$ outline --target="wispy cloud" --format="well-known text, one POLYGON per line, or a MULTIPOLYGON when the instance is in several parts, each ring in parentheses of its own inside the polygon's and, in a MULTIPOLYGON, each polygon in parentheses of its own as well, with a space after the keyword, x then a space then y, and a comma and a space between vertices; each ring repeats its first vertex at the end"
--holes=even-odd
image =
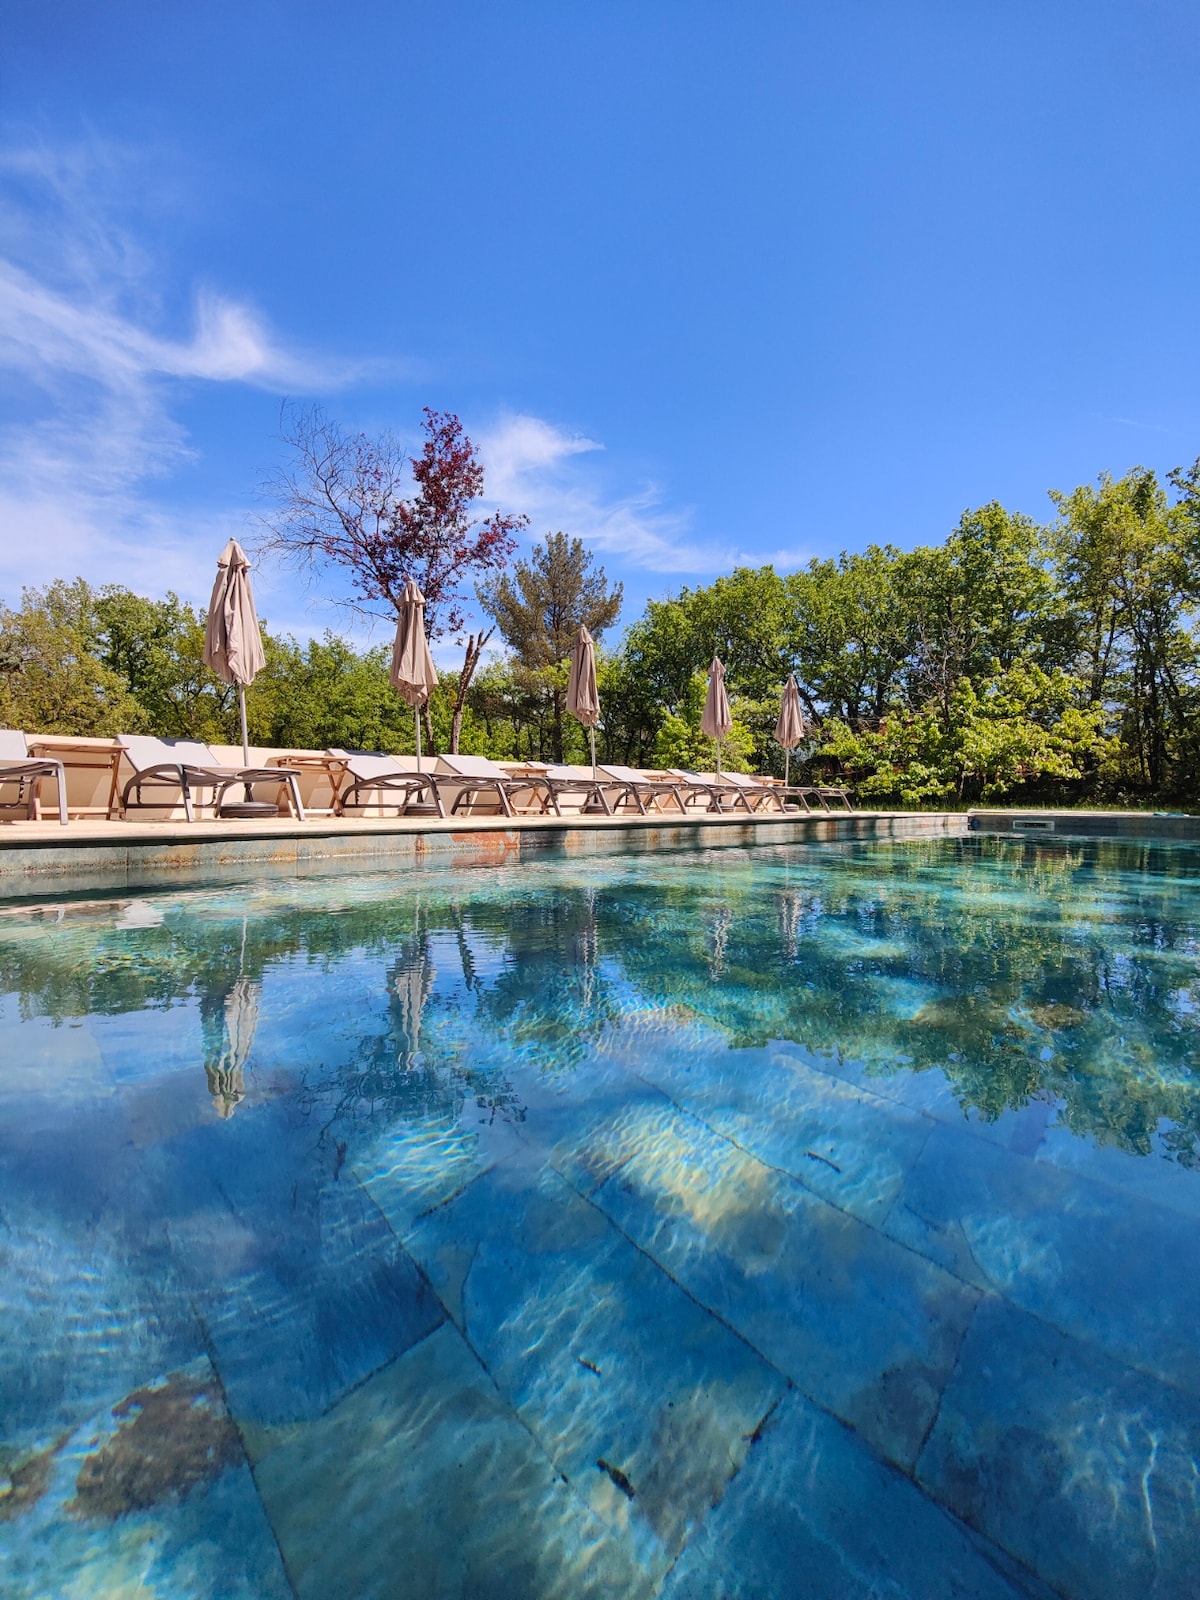
POLYGON ((239 508, 170 511, 148 492, 149 481, 168 475, 193 455, 177 415, 180 400, 192 385, 238 383, 276 391, 327 392, 364 375, 363 365, 326 360, 284 343, 254 307, 207 287, 196 291, 191 325, 183 334, 163 326, 153 265, 131 231, 117 220, 119 157, 101 147, 85 155, 33 147, 0 156, 0 362, 10 420, 0 424, 0 524, 8 535, 0 544, 0 591, 80 573, 97 580, 121 579, 201 597, 207 590, 212 548, 245 520, 239 508))
POLYGON ((659 485, 648 483, 632 494, 613 494, 595 458, 605 447, 597 441, 530 415, 508 414, 476 435, 487 472, 488 498, 508 509, 524 511, 531 517, 531 537, 562 529, 600 551, 649 572, 681 576, 700 576, 728 570, 732 565, 771 562, 791 568, 808 558, 805 551, 794 549, 750 553, 736 540, 698 540, 692 532, 693 510, 668 506, 659 485))
POLYGON ((1178 436, 1177 430, 1153 423, 1135 419, 1098 413, 1091 413, 1097 419, 1125 427, 1129 427, 1141 431, 1150 431, 1171 436, 1178 436))

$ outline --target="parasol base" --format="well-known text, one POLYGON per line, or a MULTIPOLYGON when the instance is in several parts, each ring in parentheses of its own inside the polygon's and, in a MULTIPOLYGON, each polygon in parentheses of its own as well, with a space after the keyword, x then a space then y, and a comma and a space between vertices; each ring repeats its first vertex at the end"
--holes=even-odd
POLYGON ((218 809, 218 815, 223 818, 257 819, 276 818, 280 815, 277 804, 264 801, 244 801, 223 802, 218 809))
POLYGON ((608 814, 602 801, 597 797, 593 795, 584 803, 581 809, 581 814, 594 814, 601 815, 608 814))
POLYGON ((429 802, 411 802, 404 807, 401 815, 406 818, 411 817, 421 817, 440 818, 441 814, 438 810, 437 806, 429 802))

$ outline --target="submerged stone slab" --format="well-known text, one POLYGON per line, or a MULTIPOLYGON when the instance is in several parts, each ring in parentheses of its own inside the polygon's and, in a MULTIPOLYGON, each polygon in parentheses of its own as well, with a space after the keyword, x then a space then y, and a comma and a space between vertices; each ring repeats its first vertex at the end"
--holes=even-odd
POLYGON ((1063 1124, 1049 1128, 1037 1155, 1037 1159, 1064 1170, 1071 1171, 1200 1219, 1200 1169, 1182 1164, 1169 1156, 1161 1131, 1155 1133, 1150 1154, 1138 1154, 1109 1145, 1099 1145, 1091 1138, 1078 1136, 1063 1124))
POLYGON ((525 1086, 527 1113, 519 1132, 524 1143, 582 1194, 594 1192, 628 1156, 632 1147, 621 1135, 622 1127, 641 1127, 647 1115, 671 1113, 668 1098, 604 1049, 590 1054, 560 1083, 551 1078, 525 1086))
POLYGON ((163 1148, 163 1196, 174 1253, 206 1328, 238 1422, 277 1425, 318 1415, 349 1389, 435 1327, 445 1313, 364 1189, 349 1173, 312 1156, 304 1129, 294 1130, 274 1108, 260 1108, 235 1122, 163 1148))
POLYGON ((913 1464, 977 1297, 975 1291, 869 1226, 820 1200, 797 1181, 760 1163, 690 1118, 672 1112, 619 1130, 631 1153, 594 1199, 619 1227, 704 1305, 718 1314, 808 1395, 860 1430, 883 1454, 905 1467, 913 1464))
POLYGON ((1200 1225, 1196 1219, 1062 1169, 1003 1151, 972 1137, 938 1129, 910 1174, 886 1225, 888 1232, 969 1281, 991 1290, 1116 1357, 1200 1396, 1200 1277, 1180 1270, 1180 1261, 1194 1259, 1200 1239, 1200 1225))
POLYGON ((989 1549, 872 1452, 855 1434, 792 1390, 773 1413, 738 1476, 677 1563, 662 1591, 662 1600, 857 1600, 1020 1600, 1045 1591, 1019 1574, 1000 1552, 989 1549))
POLYGON ((605 1600, 614 1595, 648 1600, 657 1586, 632 1563, 623 1546, 579 1500, 500 1396, 456 1329, 448 1323, 367 1382, 324 1417, 297 1430, 289 1442, 267 1453, 256 1469, 259 1487, 299 1600, 324 1600, 343 1595, 364 1600, 605 1600))
POLYGON ((735 1050, 710 1046, 705 1050, 660 1049, 630 1064, 674 1102, 769 1165, 790 1173, 814 1192, 867 1221, 874 1221, 887 1211, 933 1126, 928 1118, 810 1065, 797 1051, 772 1048, 735 1050))
POLYGON ((456 1314, 498 1388, 592 1510, 627 1539, 643 1570, 661 1576, 740 1464, 759 1423, 783 1391, 787 1380, 685 1294, 554 1172, 496 1168, 421 1222, 408 1243, 456 1314))
POLYGON ((202 1357, 182 1369, 148 1378, 38 1455, 5 1459, 5 1476, 11 1487, 0 1503, 0 1569, 5 1600, 89 1600, 93 1596, 154 1596, 158 1600, 287 1600, 293 1593, 211 1365, 202 1357))
POLYGON ((1060 1594, 1072 1600, 1193 1600, 1200 1587, 1200 1402, 1120 1364, 999 1300, 983 1302, 964 1342, 959 1363, 918 1466, 918 1481, 945 1505, 1041 1575, 1060 1594))
POLYGON ((202 1335, 168 1256, 132 1250, 120 1233, 108 1227, 88 1227, 42 1214, 25 1199, 0 1195, 0 1281, 5 1286, 0 1302, 0 1447, 26 1452, 45 1448, 94 1413, 108 1396, 119 1396, 154 1374, 193 1359, 203 1348, 202 1335))
POLYGON ((472 1122, 460 1113, 398 1122, 379 1135, 353 1163, 353 1170, 398 1236, 404 1236, 422 1214, 446 1202, 511 1152, 518 1136, 511 1122, 472 1122))

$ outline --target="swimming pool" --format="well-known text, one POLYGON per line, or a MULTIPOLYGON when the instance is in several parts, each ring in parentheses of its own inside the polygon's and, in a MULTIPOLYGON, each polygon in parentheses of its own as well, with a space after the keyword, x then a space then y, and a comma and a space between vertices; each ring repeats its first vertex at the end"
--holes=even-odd
POLYGON ((0 1581, 5 1596, 319 1597, 864 1596, 1194 1596, 1200 1589, 1200 1172, 1200 854, 1179 847, 969 840, 801 846, 299 881, 12 908, 0 914, 0 1581))

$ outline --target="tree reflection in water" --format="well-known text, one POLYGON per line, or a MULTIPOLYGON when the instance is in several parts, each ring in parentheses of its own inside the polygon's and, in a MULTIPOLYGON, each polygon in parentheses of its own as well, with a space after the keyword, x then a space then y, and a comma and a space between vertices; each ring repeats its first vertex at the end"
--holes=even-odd
POLYGON ((204 1038, 204 1071, 220 1115, 241 1101, 251 1040, 271 1006, 272 976, 303 965, 336 1011, 343 967, 378 971, 377 1002, 339 1058, 304 1067, 293 1090, 297 1106, 326 1130, 345 1122, 452 1114, 470 1100, 490 1117, 521 1117, 520 1072, 569 1074, 624 1013, 642 1008, 693 1016, 734 1049, 782 1039, 881 1077, 900 1069, 943 1072, 963 1107, 990 1119, 1041 1098, 1074 1133, 1145 1154, 1156 1148, 1191 1165, 1200 1133, 1200 1094, 1194 1069, 1200 1012, 1198 855, 1162 846, 1030 844, 975 839, 857 847, 713 852, 447 875, 430 872, 402 887, 385 877, 158 899, 163 914, 120 927, 111 901, 0 918, 0 987, 19 997, 21 1015, 65 1020, 196 1003, 204 1038))

